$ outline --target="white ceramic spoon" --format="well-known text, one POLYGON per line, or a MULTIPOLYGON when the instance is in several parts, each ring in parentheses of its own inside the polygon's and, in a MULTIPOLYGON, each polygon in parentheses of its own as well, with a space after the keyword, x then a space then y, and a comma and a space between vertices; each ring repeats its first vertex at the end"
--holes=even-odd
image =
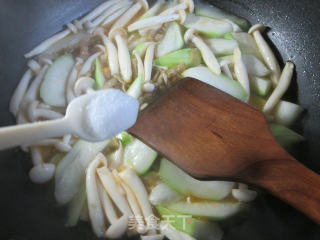
POLYGON ((131 127, 136 121, 138 113, 139 104, 137 100, 116 89, 108 89, 94 92, 84 95, 73 100, 68 106, 65 117, 61 119, 45 121, 8 127, 0 128, 0 150, 35 142, 44 139, 63 136, 67 134, 72 134, 77 136, 82 139, 92 142, 97 142, 105 140, 112 137, 125 130, 131 127))

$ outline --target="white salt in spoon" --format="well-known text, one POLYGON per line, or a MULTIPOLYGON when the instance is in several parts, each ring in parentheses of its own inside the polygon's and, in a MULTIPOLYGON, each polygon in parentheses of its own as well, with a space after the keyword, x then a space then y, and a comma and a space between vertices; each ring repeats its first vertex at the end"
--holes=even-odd
POLYGON ((137 100, 118 90, 114 89, 108 89, 94 92, 84 95, 73 100, 69 105, 66 112, 66 116, 62 119, 46 121, 0 128, 0 150, 30 143, 34 143, 40 140, 50 138, 63 136, 67 134, 72 134, 82 139, 92 142, 99 142, 110 138, 131 127, 136 121, 139 108, 139 104, 137 100))

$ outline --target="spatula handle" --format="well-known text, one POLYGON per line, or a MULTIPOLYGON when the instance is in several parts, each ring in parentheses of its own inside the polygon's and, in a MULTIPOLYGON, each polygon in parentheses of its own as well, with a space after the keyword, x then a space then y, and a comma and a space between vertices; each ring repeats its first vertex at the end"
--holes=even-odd
POLYGON ((320 224, 320 175, 307 168, 292 157, 287 159, 281 159, 264 161, 258 162, 246 169, 245 173, 243 173, 248 182, 260 186, 264 188, 272 194, 286 202, 302 212, 307 216, 314 220, 316 223, 320 224))

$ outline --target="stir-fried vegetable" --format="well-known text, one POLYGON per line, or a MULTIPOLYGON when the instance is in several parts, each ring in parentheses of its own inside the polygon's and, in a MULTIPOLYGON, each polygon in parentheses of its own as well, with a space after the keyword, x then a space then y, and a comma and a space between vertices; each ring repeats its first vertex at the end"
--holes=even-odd
MULTIPOLYGON (((278 142, 287 149, 304 140, 302 136, 288 128, 294 124, 303 112, 303 108, 296 104, 282 100, 290 84, 295 66, 288 62, 282 72, 275 56, 261 33, 264 25, 255 25, 247 32, 250 25, 248 21, 217 8, 210 4, 191 0, 157 0, 150 8, 147 0, 111 0, 103 3, 82 18, 66 25, 66 29, 43 42, 24 56, 33 58, 28 61, 28 67, 10 101, 10 110, 16 118, 18 124, 62 118, 69 103, 77 97, 91 92, 110 88, 122 94, 121 90, 137 100, 136 108, 142 110, 154 101, 157 96, 184 77, 192 77, 219 89, 251 105, 264 113, 269 121, 271 130, 278 142)), ((25 151, 29 150, 34 166, 28 174, 34 183, 44 183, 55 177, 55 198, 59 204, 68 204, 67 226, 75 226, 79 221, 84 219, 90 222, 94 233, 101 238, 121 238, 126 232, 128 236, 140 234, 142 240, 162 240, 165 236, 171 240, 194 239, 221 240, 223 233, 216 221, 228 218, 241 211, 244 206, 256 198, 257 193, 244 184, 220 181, 198 181, 167 160, 151 148, 126 132, 120 133, 115 129, 128 118, 130 111, 123 112, 109 101, 96 100, 100 103, 95 112, 88 120, 93 134, 101 134, 101 128, 110 130, 111 139, 98 143, 89 143, 70 135, 61 138, 47 139, 21 147, 25 151), (119 113, 118 118, 110 120, 110 124, 101 126, 99 116, 109 117, 115 112, 119 113), (172 216, 171 223, 166 223, 166 215, 172 216), (48 149, 53 156, 42 149, 48 149), (156 227, 153 220, 159 220, 156 227)))

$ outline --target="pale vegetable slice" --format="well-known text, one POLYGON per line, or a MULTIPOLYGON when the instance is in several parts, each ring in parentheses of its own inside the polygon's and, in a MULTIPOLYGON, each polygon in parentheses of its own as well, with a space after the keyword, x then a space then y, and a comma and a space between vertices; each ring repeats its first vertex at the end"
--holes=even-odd
POLYGON ((102 88, 105 82, 105 78, 102 72, 101 65, 99 58, 96 58, 95 65, 95 89, 99 90, 100 89, 102 88))
POLYGON ((160 168, 159 172, 162 180, 170 187, 174 190, 186 196, 192 195, 199 198, 213 200, 219 200, 223 199, 229 195, 234 185, 234 182, 214 181, 200 181, 193 178, 166 159, 163 158, 161 161, 160 168))
POLYGON ((142 74, 140 74, 133 82, 130 86, 128 90, 127 89, 127 94, 137 99, 142 95, 143 91, 144 78, 142 74))
POLYGON ((183 63, 185 64, 187 68, 193 67, 197 66, 201 64, 202 60, 201 54, 199 50, 195 48, 185 48, 187 49, 182 49, 168 54, 159 58, 154 61, 154 64, 160 66, 164 66, 170 68, 177 66, 183 63))
POLYGON ((165 184, 164 183, 160 183, 154 187, 151 191, 149 195, 149 199, 153 206, 158 205, 164 206, 174 202, 176 202, 182 199, 183 197, 182 195, 177 192, 173 190, 165 184))
POLYGON ((58 203, 65 204, 72 200, 72 199, 78 192, 87 167, 89 163, 93 160, 95 156, 105 148, 108 144, 109 140, 97 143, 91 143, 81 140, 79 140, 72 149, 61 161, 57 167, 56 171, 55 180, 55 197, 58 203))
POLYGON ((168 223, 164 221, 161 221, 160 226, 160 232, 167 238, 171 240, 197 240, 191 236, 180 231, 179 231, 173 227, 168 223))
POLYGON ((251 88, 254 93, 260 96, 264 97, 268 95, 272 87, 272 83, 270 80, 263 78, 251 76, 250 79, 251 88))
POLYGON ((274 120, 275 122, 286 126, 290 126, 295 122, 296 122, 299 117, 300 117, 304 110, 302 107, 296 104, 290 102, 284 101, 280 101, 273 111, 273 114, 275 118, 274 120))
POLYGON ((164 36, 158 45, 156 51, 156 56, 159 57, 163 56, 169 53, 180 49, 184 46, 184 42, 182 32, 182 30, 179 24, 175 22, 173 22, 169 24, 169 25, 164 36))
POLYGON ((76 226, 79 220, 82 211, 85 206, 86 201, 87 197, 86 190, 86 185, 84 180, 79 191, 74 197, 70 203, 68 207, 68 214, 66 224, 67 227, 71 227, 76 226))
POLYGON ((243 32, 239 32, 241 33, 231 33, 232 38, 237 41, 240 49, 243 54, 252 55, 263 61, 263 59, 256 43, 253 37, 247 33, 243 32))
POLYGON ((63 55, 54 61, 54 63, 49 67, 42 83, 40 87, 40 95, 44 102, 51 106, 60 107, 65 107, 66 103, 65 94, 68 77, 70 73, 75 62, 72 55, 63 55))
POLYGON ((186 19, 184 23, 183 24, 187 29, 192 28, 196 30, 200 33, 209 37, 221 37, 225 34, 232 31, 232 25, 224 21, 214 19, 206 17, 196 16, 193 14, 188 14, 186 19))
POLYGON ((202 1, 197 1, 195 5, 195 11, 196 15, 210 17, 210 18, 221 19, 227 19, 235 23, 240 26, 242 30, 246 31, 250 28, 250 23, 246 19, 236 16, 216 7, 211 4, 206 3, 202 1))
POLYGON ((257 192, 253 191, 254 190, 244 189, 233 189, 232 192, 233 197, 238 200, 242 202, 250 202, 254 200, 257 196, 257 192))
POLYGON ((168 209, 175 211, 182 214, 190 215, 200 217, 207 217, 214 220, 222 220, 232 216, 241 211, 244 205, 242 203, 231 201, 207 201, 190 203, 188 202, 182 201, 180 202, 174 203, 167 206, 168 209))
POLYGON ((220 56, 225 55, 229 55, 233 54, 234 50, 238 47, 238 45, 237 41, 233 40, 222 39, 214 38, 210 38, 212 39, 207 39, 207 41, 206 41, 211 49, 214 53, 215 55, 220 56))
POLYGON ((276 124, 270 124, 269 126, 272 133, 281 146, 288 150, 289 150, 294 146, 299 143, 304 141, 305 140, 304 137, 295 132, 288 128, 282 125, 276 124))
POLYGON ((197 79, 201 81, 219 89, 241 100, 243 100, 247 99, 248 95, 240 84, 239 82, 235 81, 228 77, 223 74, 221 74, 218 76, 213 73, 207 68, 202 66, 198 66, 198 67, 191 68, 182 73, 183 77, 189 77, 197 79))
POLYGON ((242 54, 243 61, 248 71, 248 74, 259 77, 263 77, 268 75, 270 74, 270 70, 265 66, 265 64, 256 57, 252 55, 242 54))
POLYGON ((140 175, 142 175, 146 173, 150 168, 157 157, 157 152, 152 149, 148 146, 136 138, 135 140, 128 145, 126 147, 124 151, 124 161, 126 165, 133 169, 140 175))
POLYGON ((190 235, 197 239, 210 240, 218 240, 222 239, 223 234, 222 230, 217 223, 206 221, 200 220, 187 215, 183 215, 174 211, 170 210, 167 208, 161 206, 157 206, 156 208, 158 212, 164 221, 168 221, 174 228, 180 231, 190 235))

